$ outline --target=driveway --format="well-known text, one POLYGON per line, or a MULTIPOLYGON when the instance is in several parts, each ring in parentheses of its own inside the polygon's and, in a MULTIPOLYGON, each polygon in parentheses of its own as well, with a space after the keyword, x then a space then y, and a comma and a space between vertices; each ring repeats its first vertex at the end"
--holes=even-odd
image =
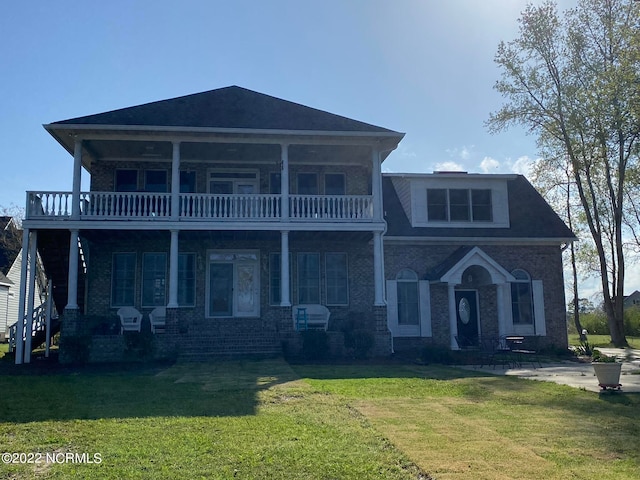
MULTIPOLYGON (((495 374, 512 375, 533 380, 548 381, 596 392, 601 392, 593 368, 590 363, 568 362, 542 363, 542 367, 536 368, 532 365, 526 364, 519 368, 484 367, 479 370, 495 374)), ((623 363, 620 381, 622 391, 629 393, 640 393, 640 350, 608 348, 597 348, 606 355, 615 355, 623 363)))

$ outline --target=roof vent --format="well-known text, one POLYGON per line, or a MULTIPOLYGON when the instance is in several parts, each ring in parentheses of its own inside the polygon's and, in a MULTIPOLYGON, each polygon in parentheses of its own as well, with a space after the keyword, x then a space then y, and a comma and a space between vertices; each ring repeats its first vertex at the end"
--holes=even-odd
POLYGON ((450 171, 446 170, 443 170, 439 171, 434 171, 434 174, 454 174, 465 175, 469 173, 466 171, 458 171, 454 170, 450 171))

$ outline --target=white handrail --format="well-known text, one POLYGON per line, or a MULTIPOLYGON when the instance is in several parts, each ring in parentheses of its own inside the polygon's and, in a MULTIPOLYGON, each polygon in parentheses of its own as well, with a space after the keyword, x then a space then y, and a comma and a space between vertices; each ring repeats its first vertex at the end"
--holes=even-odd
MULTIPOLYGON (((282 196, 278 194, 216 194, 184 193, 179 195, 179 218, 187 220, 259 220, 271 221, 280 220, 282 213, 282 196)), ((80 197, 80 218, 118 220, 126 219, 169 220, 173 218, 171 214, 171 193, 123 192, 81 192, 80 197)), ((294 221, 316 221, 369 222, 373 220, 373 197, 369 195, 289 195, 289 217, 294 221)), ((57 218, 67 218, 71 217, 72 192, 27 192, 27 219, 57 218)))

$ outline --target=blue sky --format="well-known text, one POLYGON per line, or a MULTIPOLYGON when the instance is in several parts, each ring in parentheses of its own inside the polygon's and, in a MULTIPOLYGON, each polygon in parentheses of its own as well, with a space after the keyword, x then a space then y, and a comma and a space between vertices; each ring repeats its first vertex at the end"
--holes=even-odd
MULTIPOLYGON (((156 0, 110 0, 105 2, 26 0, 2 3, 0 18, 0 90, 3 94, 0 109, 3 185, 0 191, 0 206, 24 205, 25 190, 71 190, 72 159, 43 128, 41 124, 232 85, 236 85, 406 133, 399 147, 384 163, 384 171, 417 172, 459 168, 472 172, 525 172, 528 161, 536 157, 535 140, 517 129, 491 136, 483 125, 490 112, 498 109, 502 100, 492 87, 500 74, 492 61, 499 41, 512 39, 517 33, 517 20, 526 0, 278 0, 274 1, 156 0)), ((574 0, 560 0, 561 9, 575 4, 574 0)))

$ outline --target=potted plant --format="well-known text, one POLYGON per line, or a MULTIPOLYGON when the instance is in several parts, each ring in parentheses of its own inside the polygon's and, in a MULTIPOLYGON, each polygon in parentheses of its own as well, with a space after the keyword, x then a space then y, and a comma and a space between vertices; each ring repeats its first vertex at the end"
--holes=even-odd
POLYGON ((604 391, 608 388, 615 389, 620 389, 621 386, 620 381, 621 368, 622 364, 616 361, 616 357, 603 354, 597 350, 594 350, 592 360, 592 364, 600 386, 604 391))

